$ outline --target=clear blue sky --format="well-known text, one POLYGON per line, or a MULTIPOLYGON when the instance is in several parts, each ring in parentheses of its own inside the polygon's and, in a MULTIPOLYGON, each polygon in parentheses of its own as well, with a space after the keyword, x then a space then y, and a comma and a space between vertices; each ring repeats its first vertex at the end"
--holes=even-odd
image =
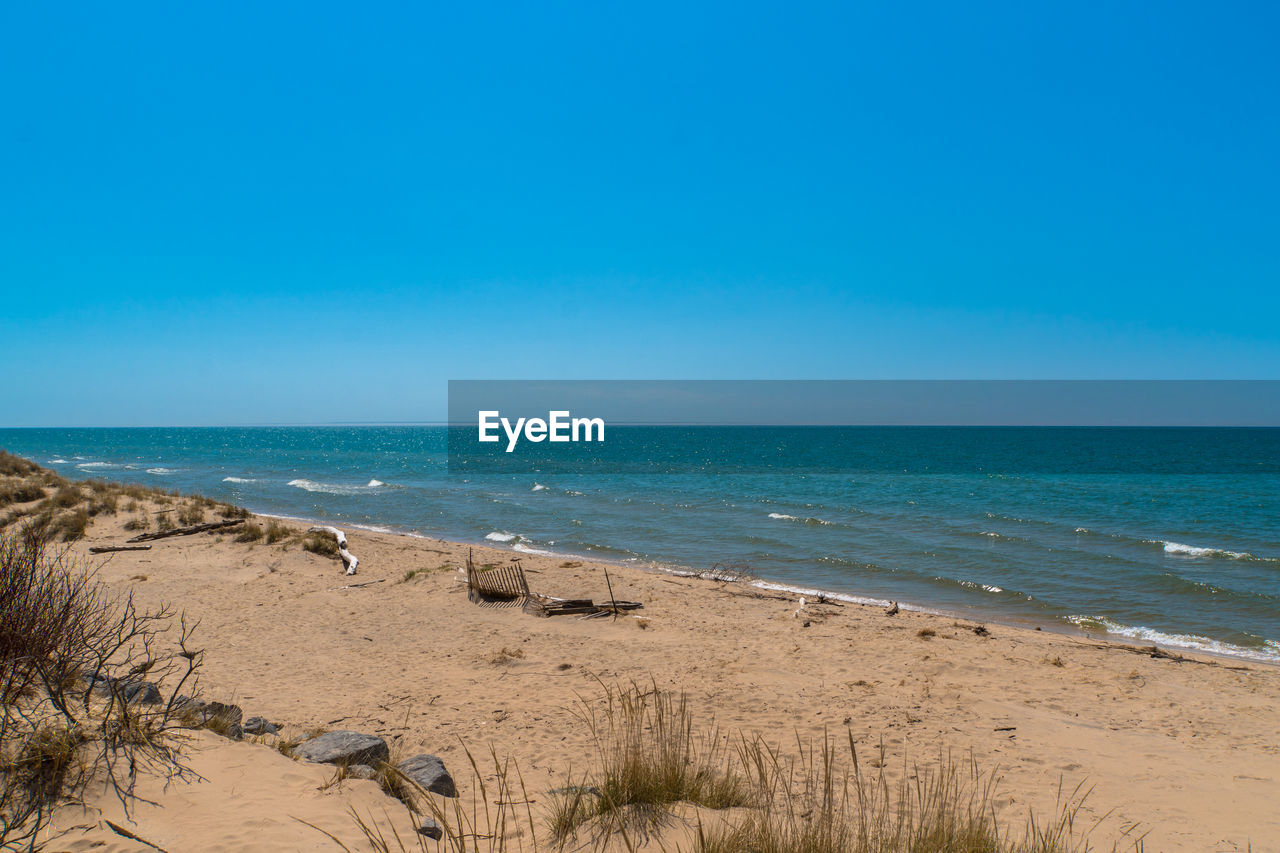
POLYGON ((4 4, 1 16, 0 338, 0 426, 441 420, 448 378, 1280 378, 1280 8, 1273 3, 495 4, 4 4))

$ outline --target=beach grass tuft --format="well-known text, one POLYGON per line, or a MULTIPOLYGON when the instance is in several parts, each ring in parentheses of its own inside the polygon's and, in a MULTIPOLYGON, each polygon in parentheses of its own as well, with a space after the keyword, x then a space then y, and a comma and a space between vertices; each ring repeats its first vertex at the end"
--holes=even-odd
POLYGON ((177 513, 178 521, 181 526, 192 526, 205 522, 205 517, 204 508, 199 502, 189 502, 180 508, 177 513))
POLYGON ((597 771, 581 784, 569 784, 554 798, 547 824, 554 842, 562 846, 587 829, 598 840, 616 833, 631 838, 644 838, 670 818, 674 805, 685 803, 716 810, 751 804, 753 795, 739 769, 730 759, 716 726, 697 732, 686 695, 664 691, 652 682, 646 687, 604 685, 605 695, 602 703, 582 702, 577 716, 591 734, 597 771))
POLYGON ((328 533, 315 531, 306 533, 301 539, 303 551, 327 557, 337 557, 339 553, 338 545, 334 536, 328 533))
POLYGON ((234 537, 234 542, 251 543, 259 541, 263 539, 265 535, 262 525, 255 522, 245 522, 234 537))
POLYGON ((285 525, 276 520, 272 519, 266 524, 264 532, 266 544, 271 545, 287 539, 291 536, 291 530, 285 525))

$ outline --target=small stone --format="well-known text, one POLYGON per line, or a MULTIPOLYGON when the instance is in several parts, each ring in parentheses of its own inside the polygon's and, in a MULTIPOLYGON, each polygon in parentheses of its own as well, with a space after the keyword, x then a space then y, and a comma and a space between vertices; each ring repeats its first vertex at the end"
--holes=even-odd
POLYGON ((439 757, 427 754, 420 754, 399 763, 398 768, 404 775, 427 791, 449 797, 458 797, 455 783, 439 757))
POLYGON ((438 840, 443 837, 443 828, 434 820, 426 817, 417 829, 418 833, 431 839, 438 840))
POLYGON ((375 768, 366 764, 355 764, 347 767, 346 772, 347 777, 361 779, 370 780, 376 778, 377 772, 375 768))
POLYGON ((389 759, 389 750, 386 743, 382 738, 348 730, 340 730, 323 734, 299 744, 294 751, 295 757, 316 763, 347 764, 374 764, 389 759))

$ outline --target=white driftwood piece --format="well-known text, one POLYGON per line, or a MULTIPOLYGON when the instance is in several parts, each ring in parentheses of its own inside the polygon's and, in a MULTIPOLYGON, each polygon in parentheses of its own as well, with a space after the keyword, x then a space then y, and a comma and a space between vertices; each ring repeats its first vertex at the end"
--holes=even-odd
POLYGON ((347 548, 347 540, 343 531, 331 526, 314 526, 309 528, 309 532, 322 532, 332 534, 337 541, 339 552, 346 570, 346 575, 355 575, 359 561, 347 548))

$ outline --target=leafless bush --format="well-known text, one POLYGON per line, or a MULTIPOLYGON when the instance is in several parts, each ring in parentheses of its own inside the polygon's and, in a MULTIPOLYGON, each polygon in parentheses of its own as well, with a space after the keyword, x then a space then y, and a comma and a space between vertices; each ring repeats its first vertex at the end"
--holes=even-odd
POLYGON ((188 774, 170 734, 183 725, 175 711, 179 689, 193 690, 202 652, 188 648, 193 627, 180 617, 176 650, 160 648, 174 615, 167 607, 153 612, 139 610, 131 597, 113 599, 85 565, 51 546, 53 527, 25 524, 15 533, 0 533, 0 849, 34 846, 34 838, 59 803, 77 800, 90 778, 105 779, 128 811, 134 796, 133 782, 142 771, 180 777, 188 774), (159 685, 171 685, 166 702, 159 685))

